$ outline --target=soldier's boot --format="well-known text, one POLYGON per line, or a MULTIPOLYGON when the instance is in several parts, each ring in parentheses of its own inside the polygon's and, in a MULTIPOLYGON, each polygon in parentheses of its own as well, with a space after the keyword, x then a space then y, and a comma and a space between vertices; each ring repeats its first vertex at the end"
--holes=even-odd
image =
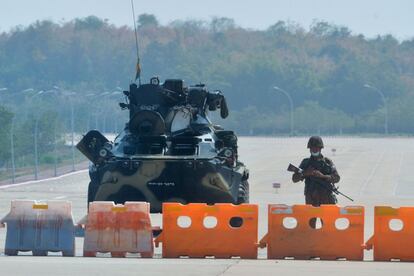
POLYGON ((316 229, 316 218, 311 218, 309 222, 309 224, 311 228, 316 229))
POLYGON ((309 226, 314 229, 319 229, 323 227, 323 220, 320 218, 311 218, 309 221, 309 226), (320 225, 317 225, 318 219, 320 220, 320 225))

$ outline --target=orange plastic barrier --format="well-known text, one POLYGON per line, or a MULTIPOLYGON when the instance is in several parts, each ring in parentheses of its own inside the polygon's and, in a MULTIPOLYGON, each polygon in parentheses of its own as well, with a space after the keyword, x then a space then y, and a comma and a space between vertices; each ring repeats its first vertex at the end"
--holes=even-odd
POLYGON ((213 256, 217 258, 225 258, 238 257, 250 259, 257 259, 258 220, 258 206, 250 204, 235 205, 229 204, 222 204, 208 205, 199 203, 195 203, 184 205, 177 203, 163 203, 163 230, 160 236, 157 237, 155 242, 157 247, 161 241, 162 245, 162 256, 165 258, 176 258, 182 256, 201 258, 208 256, 213 256))
POLYGON ((153 238, 151 224, 149 213, 150 208, 149 203, 143 202, 127 202, 123 205, 120 204, 116 205, 112 202, 102 202, 96 201, 89 204, 89 213, 79 224, 85 226, 84 249, 84 257, 95 257, 97 252, 110 252, 113 257, 125 257, 126 253, 140 253, 141 257, 152 257, 154 248, 153 243, 153 238))
POLYGON ((349 260, 363 260, 364 224, 364 207, 357 206, 341 207, 333 205, 323 205, 320 207, 314 207, 310 205, 295 205, 291 206, 283 205, 268 205, 268 232, 259 243, 261 247, 267 246, 268 259, 282 259, 288 257, 292 257, 296 259, 306 259, 317 258, 331 260, 342 258, 349 260), (321 228, 312 228, 309 221, 319 218, 323 221, 321 228), (348 221, 348 227, 345 226, 348 221))
POLYGON ((386 206, 375 206, 374 227, 374 234, 366 243, 366 249, 374 249, 374 261, 389 261, 394 259, 398 259, 401 261, 414 261, 414 207, 408 207, 394 208, 386 206), (395 223, 393 227, 393 222, 395 223))

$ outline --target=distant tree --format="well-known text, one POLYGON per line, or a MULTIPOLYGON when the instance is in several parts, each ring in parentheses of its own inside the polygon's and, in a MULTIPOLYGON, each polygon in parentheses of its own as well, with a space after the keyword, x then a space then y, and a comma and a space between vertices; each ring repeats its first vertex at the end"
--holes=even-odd
POLYGON ((341 27, 337 27, 333 33, 332 32, 332 36, 337 37, 343 38, 348 37, 352 34, 351 30, 346 27, 342 26, 341 27))
POLYGON ((96 30, 101 28, 106 24, 105 21, 95 16, 91 16, 93 15, 80 19, 75 19, 75 29, 80 30, 85 29, 89 29, 96 30))
POLYGON ((317 36, 328 36, 338 38, 343 38, 348 37, 351 33, 351 32, 347 27, 343 26, 339 26, 331 24, 325 21, 314 21, 311 26, 310 31, 313 34, 317 36))
POLYGON ((287 27, 285 22, 283 21, 278 21, 278 22, 274 24, 269 27, 268 27, 267 31, 273 34, 279 35, 283 34, 287 32, 287 27))
POLYGON ((156 17, 152 14, 143 13, 145 14, 139 14, 137 22, 139 27, 150 26, 158 27, 159 23, 156 17))
POLYGON ((310 28, 310 32, 315 35, 320 36, 324 36, 328 35, 332 33, 334 29, 334 27, 327 22, 325 21, 314 21, 311 26, 310 28))
POLYGON ((227 31, 230 29, 232 29, 236 27, 234 20, 229 18, 223 17, 214 17, 211 22, 210 25, 211 30, 216 33, 218 32, 222 32, 227 31))
MULTIPOLYGON (((227 98, 232 115, 221 124, 231 126, 245 134, 289 133, 289 107, 286 97, 271 90, 275 84, 289 92, 294 102, 298 134, 314 131, 306 127, 311 113, 318 117, 319 131, 332 133, 345 132, 383 132, 384 112, 382 101, 375 91, 364 88, 364 84, 370 83, 382 91, 389 104, 390 131, 412 133, 414 129, 411 125, 414 115, 411 111, 414 82, 414 40, 400 42, 391 35, 368 39, 362 35, 354 34, 347 28, 325 22, 315 21, 308 31, 293 21, 279 21, 265 30, 251 30, 238 27, 233 19, 217 17, 209 21, 195 20, 180 20, 161 26, 153 14, 141 14, 138 19, 143 82, 157 74, 161 79, 182 78, 189 84, 204 82, 212 89, 221 89, 227 98)), ((0 34, 0 87, 8 87, 14 98, 6 103, 18 106, 16 130, 26 134, 27 143, 20 141, 16 145, 32 145, 33 119, 29 115, 37 113, 41 117, 47 110, 56 112, 67 132, 68 120, 71 114, 68 97, 54 94, 49 90, 56 86, 78 92, 72 99, 75 109, 75 129, 81 133, 91 126, 101 128, 110 124, 114 127, 117 117, 119 125, 124 123, 126 113, 117 113, 116 101, 123 100, 108 97, 116 87, 126 88, 133 78, 136 59, 135 54, 133 29, 127 26, 117 27, 95 16, 90 16, 59 24, 49 21, 38 21, 27 27, 20 27, 0 34), (33 104, 33 93, 20 92, 32 87, 35 92, 42 91, 38 106, 33 104)), ((42 150, 49 150, 50 146, 45 145, 42 150)), ((50 141, 46 134, 44 141, 50 141)))
POLYGON ((32 116, 28 117, 17 127, 16 131, 16 142, 17 154, 22 155, 33 154, 34 150, 34 136, 37 130, 37 143, 39 154, 49 151, 53 150, 54 145, 55 141, 55 130, 56 132, 56 139, 60 141, 62 140, 62 136, 64 135, 62 123, 56 111, 47 110, 43 110, 41 114, 35 114, 32 116))

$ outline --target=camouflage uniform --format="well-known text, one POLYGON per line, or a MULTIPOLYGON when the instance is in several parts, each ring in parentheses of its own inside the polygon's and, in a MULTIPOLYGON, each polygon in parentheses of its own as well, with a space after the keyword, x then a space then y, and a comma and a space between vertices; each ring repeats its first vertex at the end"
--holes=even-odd
POLYGON ((333 183, 339 182, 340 178, 335 166, 330 159, 320 155, 319 157, 315 157, 305 158, 301 163, 299 167, 304 171, 310 168, 316 169, 325 175, 330 175, 332 179, 330 182, 310 176, 308 177, 304 177, 305 181, 305 192, 304 190, 306 204, 310 204, 314 206, 319 206, 322 204, 336 204, 337 200, 335 195, 325 187, 333 187, 333 183))

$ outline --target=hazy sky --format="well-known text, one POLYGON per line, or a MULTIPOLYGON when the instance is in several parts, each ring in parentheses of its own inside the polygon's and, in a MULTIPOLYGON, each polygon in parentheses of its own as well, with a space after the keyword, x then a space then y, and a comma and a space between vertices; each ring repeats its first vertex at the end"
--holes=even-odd
MULTIPOLYGON (((221 16, 233 18, 239 26, 257 29, 264 29, 280 20, 289 20, 297 22, 307 29, 315 18, 348 27, 355 33, 362 33, 370 38, 380 34, 392 34, 401 39, 409 39, 414 37, 414 0, 408 0, 303 0, 153 0, 135 0, 136 14, 147 13, 155 14, 162 24, 178 19, 203 19, 208 20, 214 16, 221 16)), ((117 25, 132 25, 131 15, 130 0, 0 0, 0 31, 7 31, 12 27, 18 25, 25 26, 39 19, 52 19, 59 22, 63 20, 67 21, 77 17, 92 15, 107 19, 117 25)))

